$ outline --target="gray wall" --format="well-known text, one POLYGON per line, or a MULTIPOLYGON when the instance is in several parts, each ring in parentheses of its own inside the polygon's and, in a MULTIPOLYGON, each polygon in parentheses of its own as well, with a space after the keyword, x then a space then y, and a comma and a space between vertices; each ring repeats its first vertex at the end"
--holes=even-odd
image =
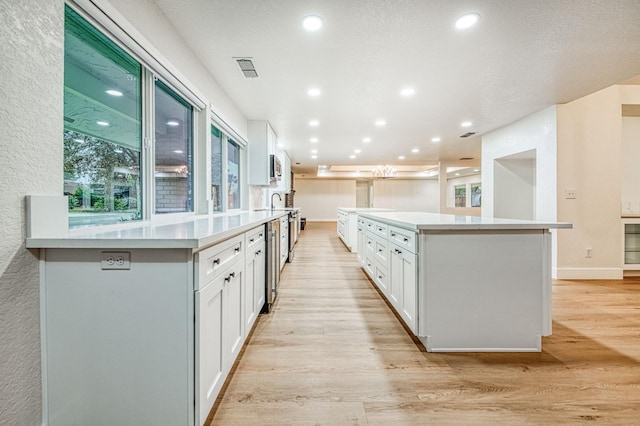
POLYGON ((29 194, 61 194, 62 186, 63 68, 63 1, 20 0, 0 0, 0 88, 0 118, 2 125, 0 144, 2 151, 0 158, 0 216, 1 220, 0 233, 0 424, 23 425, 41 424, 41 371, 39 313, 39 277, 37 253, 25 249, 25 220, 24 195, 29 194))

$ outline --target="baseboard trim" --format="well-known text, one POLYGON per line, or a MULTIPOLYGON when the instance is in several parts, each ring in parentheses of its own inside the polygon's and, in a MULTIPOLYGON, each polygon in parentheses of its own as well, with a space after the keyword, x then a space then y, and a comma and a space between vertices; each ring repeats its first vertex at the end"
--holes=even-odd
POLYGON ((623 268, 553 268, 552 275, 555 279, 564 279, 568 280, 572 279, 595 280, 612 280, 623 279, 623 268))

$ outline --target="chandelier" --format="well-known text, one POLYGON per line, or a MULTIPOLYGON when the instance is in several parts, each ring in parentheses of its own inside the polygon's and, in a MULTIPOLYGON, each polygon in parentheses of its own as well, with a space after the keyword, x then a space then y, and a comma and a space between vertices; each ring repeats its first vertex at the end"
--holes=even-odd
POLYGON ((383 178, 381 179, 392 178, 396 176, 397 169, 389 165, 380 165, 373 168, 372 173, 373 177, 376 178, 383 178))

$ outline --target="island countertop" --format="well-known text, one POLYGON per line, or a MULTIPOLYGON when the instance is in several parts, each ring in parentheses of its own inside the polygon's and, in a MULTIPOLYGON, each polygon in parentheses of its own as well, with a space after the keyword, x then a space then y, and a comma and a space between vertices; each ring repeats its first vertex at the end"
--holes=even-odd
POLYGON ((147 221, 136 224, 129 223, 119 226, 73 229, 63 234, 51 236, 27 238, 26 243, 27 248, 171 248, 184 248, 196 251, 217 243, 275 219, 287 215, 289 211, 281 210, 264 210, 260 211, 246 211, 235 213, 215 215, 199 215, 170 222, 158 223, 152 223, 147 221))
POLYGON ((525 230, 532 230, 572 228, 572 224, 559 222, 537 221, 514 219, 495 218, 478 216, 471 216, 444 214, 421 212, 360 212, 359 215, 363 217, 384 222, 399 227, 412 230, 417 232, 431 230, 508 230, 512 229, 525 230))

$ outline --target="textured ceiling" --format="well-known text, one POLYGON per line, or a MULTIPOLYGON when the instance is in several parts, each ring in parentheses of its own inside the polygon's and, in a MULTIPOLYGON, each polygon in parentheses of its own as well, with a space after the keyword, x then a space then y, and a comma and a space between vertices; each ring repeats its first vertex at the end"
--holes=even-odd
POLYGON ((507 1, 399 0, 270 0, 154 0, 248 119, 269 119, 291 159, 296 171, 310 173, 319 164, 433 163, 438 161, 480 156, 480 135, 552 105, 572 100, 640 74, 640 0, 511 0, 507 1), (477 25, 466 31, 454 30, 454 19, 469 11, 482 15, 477 25), (307 33, 300 26, 301 19, 308 14, 322 15, 325 27, 315 33, 307 33), (259 77, 251 80, 244 77, 234 57, 252 57, 259 77), (415 96, 403 99, 398 93, 403 86, 415 87, 415 96), (313 86, 323 89, 321 97, 309 98, 306 90, 313 86), (382 117, 388 124, 381 129, 373 122, 382 117), (459 127, 464 119, 474 122, 468 129, 459 127), (474 137, 459 139, 467 131, 478 132, 474 137), (316 129, 307 124, 312 118, 321 122, 316 129), (310 149, 318 149, 317 159, 312 159, 310 149), (373 139, 368 145, 361 142, 365 135, 373 139), (441 143, 430 142, 433 136, 441 136, 441 143), (311 136, 320 139, 317 144, 310 143, 311 136), (356 160, 348 158, 359 148, 356 160))

